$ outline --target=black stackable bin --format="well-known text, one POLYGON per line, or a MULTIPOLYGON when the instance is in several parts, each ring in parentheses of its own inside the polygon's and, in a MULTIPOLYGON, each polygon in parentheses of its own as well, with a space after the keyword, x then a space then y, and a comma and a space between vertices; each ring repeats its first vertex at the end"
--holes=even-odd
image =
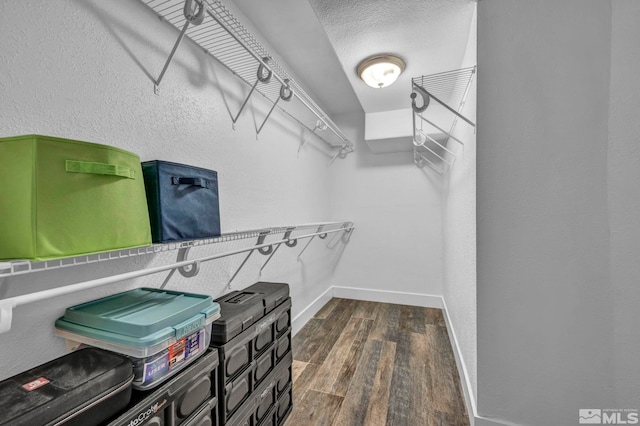
POLYGON ((133 368, 129 359, 123 356, 95 348, 86 348, 71 353, 8 379, 0 382, 0 425, 21 426, 46 425, 81 426, 98 425, 125 408, 130 401, 132 390, 133 368))
POLYGON ((277 425, 283 423, 289 411, 280 410, 282 417, 277 416, 279 399, 285 392, 291 381, 291 303, 288 284, 259 282, 243 290, 230 293, 216 300, 221 306, 221 317, 212 324, 211 347, 217 348, 220 357, 219 378, 219 419, 221 425, 255 425, 265 423, 277 425), (279 383, 285 375, 287 383, 279 383))
POLYGON ((283 363, 279 364, 271 375, 257 388, 250 395, 236 412, 229 418, 225 424, 227 426, 241 426, 250 425, 254 426, 273 425, 279 425, 283 423, 291 409, 291 364, 292 360, 290 352, 283 363), (286 383, 282 382, 286 379, 286 383))
POLYGON ((219 364, 218 351, 210 348, 203 356, 177 375, 157 388, 147 391, 134 391, 131 402, 127 410, 109 422, 107 426, 160 426, 167 425, 176 426, 180 425, 191 426, 217 425, 218 381, 218 368, 219 364))

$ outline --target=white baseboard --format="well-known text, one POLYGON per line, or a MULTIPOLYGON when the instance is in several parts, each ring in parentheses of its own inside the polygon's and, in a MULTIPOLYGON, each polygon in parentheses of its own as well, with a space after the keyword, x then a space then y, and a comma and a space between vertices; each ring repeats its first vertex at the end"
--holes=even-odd
POLYGON ((333 297, 333 287, 331 287, 322 294, 301 311, 292 321, 292 337, 296 335, 305 324, 333 297))
POLYGON ((477 420, 477 410, 475 400, 474 393, 465 362, 459 347, 458 340, 449 315, 445 300, 442 296, 441 300, 444 317, 447 330, 457 366, 458 371, 460 378, 468 414, 469 416, 471 426, 489 426, 488 424, 482 425, 482 423, 477 420))
POLYGON ((397 304, 401 304, 415 306, 437 308, 442 309, 442 296, 433 295, 397 292, 381 290, 377 290, 349 287, 333 286, 333 297, 388 303, 397 304))
POLYGON ((500 421, 496 419, 492 419, 481 417, 476 415, 475 418, 475 423, 471 425, 474 426, 520 426, 520 425, 513 423, 500 421))
POLYGON ((446 325, 460 378, 468 414, 471 426, 518 426, 517 424, 501 421, 497 419, 492 419, 484 417, 478 415, 474 390, 470 381, 469 373, 463 358, 455 331, 451 321, 446 303, 442 296, 441 303, 446 325))

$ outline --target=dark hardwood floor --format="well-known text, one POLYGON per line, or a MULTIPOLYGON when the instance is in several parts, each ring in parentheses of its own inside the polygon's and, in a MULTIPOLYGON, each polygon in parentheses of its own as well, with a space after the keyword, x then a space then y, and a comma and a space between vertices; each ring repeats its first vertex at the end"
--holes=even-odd
POLYGON ((334 298, 317 313, 293 339, 293 390, 294 408, 284 426, 314 426, 319 425, 354 426, 395 425, 400 426, 469 425, 456 366, 441 310, 435 309, 334 298))

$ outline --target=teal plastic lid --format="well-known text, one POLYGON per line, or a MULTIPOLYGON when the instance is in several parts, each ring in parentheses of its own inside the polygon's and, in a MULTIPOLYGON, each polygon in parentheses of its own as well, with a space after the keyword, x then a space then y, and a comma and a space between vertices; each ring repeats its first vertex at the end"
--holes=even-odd
POLYGON ((221 307, 212 300, 211 296, 150 288, 140 288, 110 296, 67 308, 64 316, 55 321, 55 327, 78 335, 139 348, 152 346, 173 338, 178 339, 203 327, 209 323, 208 319, 219 313, 221 307))

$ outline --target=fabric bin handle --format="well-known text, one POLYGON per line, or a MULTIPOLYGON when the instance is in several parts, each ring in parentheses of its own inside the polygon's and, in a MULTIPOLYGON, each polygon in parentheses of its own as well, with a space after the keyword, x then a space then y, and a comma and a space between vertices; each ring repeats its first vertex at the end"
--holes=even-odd
POLYGON ((210 188, 211 184, 208 180, 202 178, 196 177, 172 177, 172 185, 188 185, 197 186, 203 188, 210 188))
POLYGON ((123 177, 131 179, 135 179, 135 171, 128 167, 120 165, 104 163, 90 162, 70 160, 66 160, 65 167, 66 172, 106 175, 123 177))

